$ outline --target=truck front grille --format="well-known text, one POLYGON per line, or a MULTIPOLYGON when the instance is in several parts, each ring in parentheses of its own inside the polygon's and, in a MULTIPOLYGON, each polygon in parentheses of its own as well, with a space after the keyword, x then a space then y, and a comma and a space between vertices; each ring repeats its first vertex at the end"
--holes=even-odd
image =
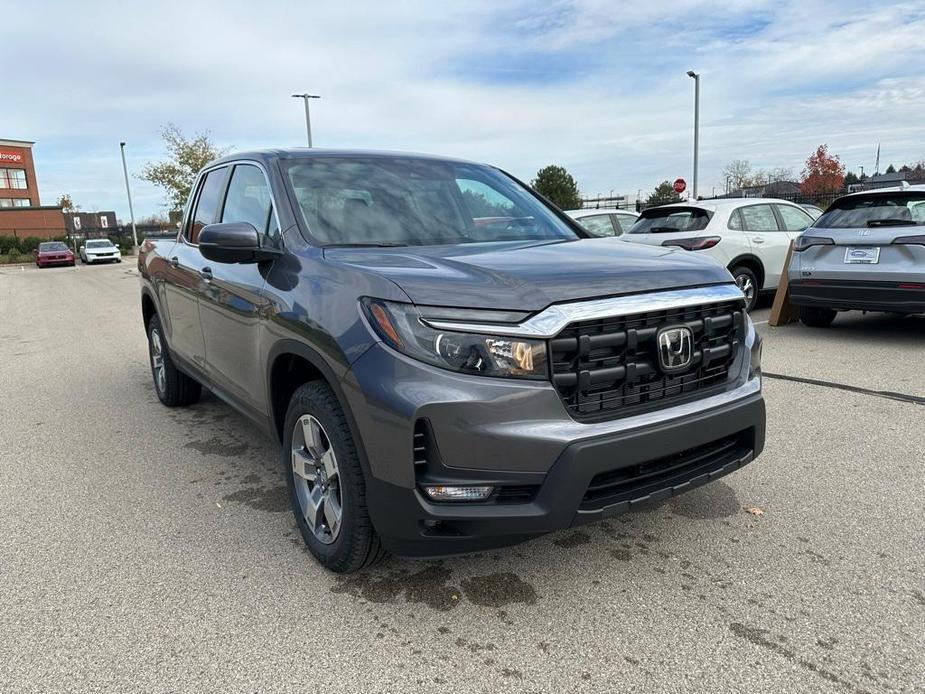
POLYGON ((730 377, 729 370, 744 343, 746 316, 742 302, 737 300, 710 304, 574 322, 549 341, 549 348, 552 382, 572 417, 580 421, 598 421, 626 416, 706 396, 726 388, 730 377), (677 372, 668 372, 660 364, 657 337, 661 330, 681 326, 690 328, 692 353, 690 366, 677 372))

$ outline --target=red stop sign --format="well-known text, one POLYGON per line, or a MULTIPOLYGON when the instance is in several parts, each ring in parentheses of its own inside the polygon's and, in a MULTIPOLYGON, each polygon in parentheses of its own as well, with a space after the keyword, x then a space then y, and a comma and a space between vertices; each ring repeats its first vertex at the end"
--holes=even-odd
POLYGON ((686 188, 686 181, 682 178, 677 178, 673 184, 673 190, 679 194, 684 192, 686 188))

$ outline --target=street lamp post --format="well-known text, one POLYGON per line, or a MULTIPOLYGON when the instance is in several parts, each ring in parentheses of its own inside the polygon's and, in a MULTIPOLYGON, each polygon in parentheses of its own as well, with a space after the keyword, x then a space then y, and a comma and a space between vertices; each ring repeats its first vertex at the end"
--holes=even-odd
POLYGON ((692 192, 695 201, 698 197, 698 171, 699 149, 699 109, 700 87, 700 75, 692 70, 685 73, 695 80, 694 130, 694 146, 693 169, 692 192))
POLYGON ((320 99, 321 96, 307 93, 301 94, 293 94, 292 98, 299 98, 303 99, 304 103, 306 123, 307 139, 309 148, 313 147, 312 135, 310 118, 309 101, 311 99, 320 99))
POLYGON ((138 253, 138 241, 134 215, 128 175, 124 149, 126 144, 124 141, 120 143, 120 149, 128 201, 133 238, 133 249, 136 257, 138 253))

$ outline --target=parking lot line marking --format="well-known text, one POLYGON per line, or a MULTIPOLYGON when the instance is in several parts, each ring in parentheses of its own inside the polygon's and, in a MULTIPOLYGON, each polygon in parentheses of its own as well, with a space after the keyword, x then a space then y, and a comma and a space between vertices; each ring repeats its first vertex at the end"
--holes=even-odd
POLYGON ((755 325, 763 325, 768 323, 768 320, 762 320, 764 321, 758 321, 752 323, 755 325))
POLYGON ((766 372, 763 372, 763 376, 769 378, 838 389, 851 392, 894 400, 925 406, 925 397, 921 397, 907 394, 888 391, 879 391, 851 385, 813 379, 766 372))

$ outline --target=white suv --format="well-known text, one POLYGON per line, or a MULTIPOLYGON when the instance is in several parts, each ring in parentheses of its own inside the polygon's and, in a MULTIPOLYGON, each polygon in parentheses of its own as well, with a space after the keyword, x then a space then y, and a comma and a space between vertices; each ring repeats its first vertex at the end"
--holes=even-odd
POLYGON ((675 247, 708 255, 727 267, 746 296, 749 311, 753 308, 760 292, 775 290, 781 278, 790 242, 812 223, 813 219, 801 206, 787 201, 764 198, 706 200, 653 207, 643 211, 635 225, 620 238, 624 241, 675 247))

